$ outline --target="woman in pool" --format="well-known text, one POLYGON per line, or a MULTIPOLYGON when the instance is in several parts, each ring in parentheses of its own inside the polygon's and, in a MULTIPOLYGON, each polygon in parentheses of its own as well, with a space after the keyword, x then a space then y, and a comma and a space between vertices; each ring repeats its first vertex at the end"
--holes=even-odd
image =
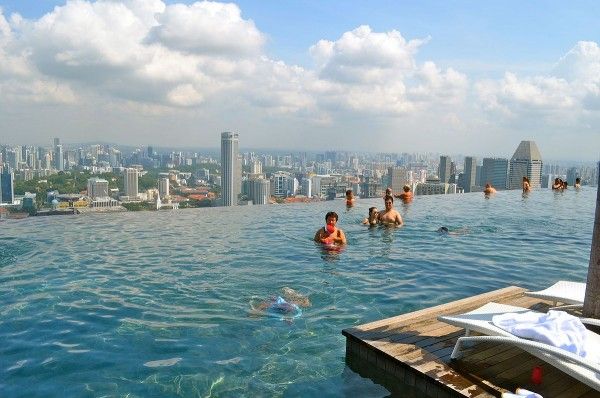
POLYGON ((355 200, 353 193, 353 191, 349 189, 349 190, 346 191, 346 206, 349 208, 354 206, 355 200))
POLYGON ((526 193, 530 191, 531 189, 530 183, 528 177, 524 176, 522 182, 522 187, 523 193, 526 193))
POLYGON ((369 210, 368 216, 363 222, 363 224, 371 226, 374 226, 378 224, 379 220, 378 221, 379 212, 377 208, 375 207, 370 207, 369 210))
POLYGON ((344 245, 347 243, 346 238, 344 232, 340 229, 336 227, 338 219, 338 214, 332 211, 327 213, 325 217, 326 223, 324 227, 318 229, 314 237, 314 241, 320 243, 327 245, 344 245))

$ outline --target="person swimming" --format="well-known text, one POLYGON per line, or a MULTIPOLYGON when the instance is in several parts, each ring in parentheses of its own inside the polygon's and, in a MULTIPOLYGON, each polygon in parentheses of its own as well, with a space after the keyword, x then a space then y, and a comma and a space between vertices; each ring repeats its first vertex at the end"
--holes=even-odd
POLYGON ((344 232, 340 229, 336 227, 338 219, 337 213, 331 211, 327 213, 325 217, 326 223, 324 227, 318 229, 315 234, 314 239, 315 242, 322 243, 326 245, 345 245, 347 241, 344 232))
POLYGON ((371 226, 374 226, 378 224, 379 220, 378 221, 379 213, 377 207, 370 207, 368 211, 368 217, 363 220, 363 224, 371 226))
POLYGON ((449 233, 449 231, 448 227, 444 226, 441 227, 436 231, 441 234, 445 234, 449 233))
POLYGON ((346 191, 346 205, 347 207, 351 207, 354 206, 355 200, 354 196, 353 191, 349 189, 349 190, 346 191))

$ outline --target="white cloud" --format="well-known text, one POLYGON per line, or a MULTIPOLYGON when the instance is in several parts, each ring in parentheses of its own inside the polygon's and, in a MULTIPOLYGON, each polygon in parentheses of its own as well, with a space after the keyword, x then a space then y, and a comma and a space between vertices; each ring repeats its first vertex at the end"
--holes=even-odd
POLYGON ((226 4, 216 2, 204 1, 189 5, 177 4, 166 7, 165 11, 157 15, 158 25, 152 28, 147 41, 160 43, 169 48, 191 53, 232 57, 236 58, 242 56, 255 55, 259 54, 265 41, 264 36, 255 26, 251 20, 244 20, 241 15, 241 11, 237 5, 230 3, 226 4))

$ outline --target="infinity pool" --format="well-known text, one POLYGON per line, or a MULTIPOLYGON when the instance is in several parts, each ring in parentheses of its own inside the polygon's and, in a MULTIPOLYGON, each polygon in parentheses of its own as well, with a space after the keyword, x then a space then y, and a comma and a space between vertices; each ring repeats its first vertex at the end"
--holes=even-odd
POLYGON ((540 288, 560 279, 585 280, 589 259, 596 193, 594 187, 575 192, 534 191, 526 198, 518 191, 500 192, 489 200, 478 194, 418 197, 409 206, 397 205, 407 225, 400 229, 368 228, 360 224, 371 205, 383 206, 382 199, 361 200, 348 212, 343 201, 302 204, 33 218, 0 222, 0 397, 90 396, 167 397, 251 396, 387 396, 389 391, 345 367, 344 328, 515 284, 528 288, 540 288), (251 304, 281 294, 282 288, 292 288, 312 302, 297 319, 279 319, 251 311, 251 304), (325 253, 311 241, 329 209, 336 211, 350 243, 341 253, 325 253), (442 224, 462 234, 443 236, 435 232, 442 224))

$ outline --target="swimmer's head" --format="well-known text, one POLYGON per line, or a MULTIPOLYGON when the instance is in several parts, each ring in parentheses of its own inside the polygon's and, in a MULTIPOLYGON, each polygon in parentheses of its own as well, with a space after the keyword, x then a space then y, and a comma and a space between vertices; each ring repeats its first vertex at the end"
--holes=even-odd
POLYGON ((372 216, 378 213, 378 211, 377 207, 370 207, 368 211, 369 216, 372 216))
POLYGON ((442 233, 448 233, 449 231, 449 229, 445 226, 443 226, 439 228, 437 232, 442 233))

